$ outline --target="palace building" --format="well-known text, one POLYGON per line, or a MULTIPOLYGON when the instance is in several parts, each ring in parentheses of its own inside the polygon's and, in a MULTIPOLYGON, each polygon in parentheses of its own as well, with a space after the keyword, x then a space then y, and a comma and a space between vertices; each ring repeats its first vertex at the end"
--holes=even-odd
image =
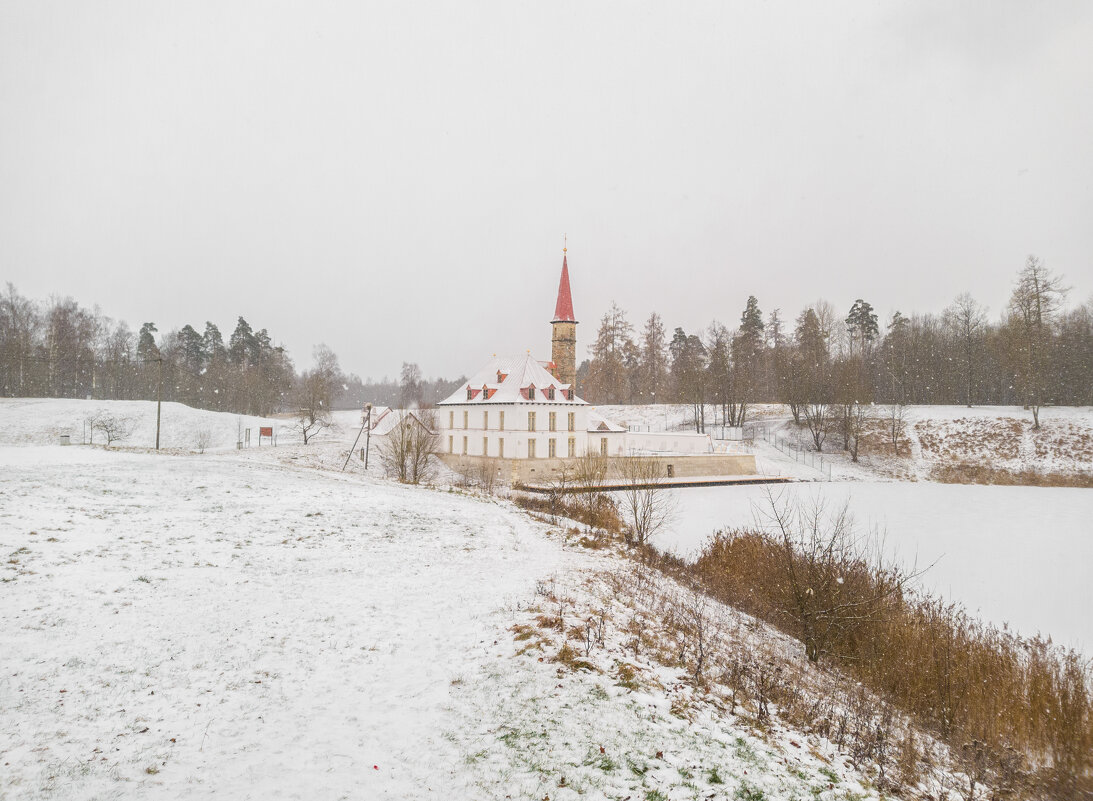
POLYGON ((487 459, 503 480, 521 484, 547 481, 564 470, 567 461, 591 453, 611 459, 634 455, 664 460, 667 476, 741 474, 754 473, 754 456, 714 454, 710 435, 691 432, 634 432, 603 417, 576 393, 577 338, 566 249, 563 249, 563 261, 552 326, 552 361, 540 363, 529 353, 517 356, 494 356, 453 393, 437 404, 436 414, 440 437, 440 457, 448 465, 461 471, 481 469, 487 459))

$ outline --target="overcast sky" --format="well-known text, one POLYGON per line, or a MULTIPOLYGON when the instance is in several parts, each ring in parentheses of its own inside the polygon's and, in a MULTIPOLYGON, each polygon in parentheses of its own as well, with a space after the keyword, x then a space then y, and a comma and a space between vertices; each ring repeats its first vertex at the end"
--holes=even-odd
POLYGON ((882 312, 938 311, 964 290, 999 312, 1027 253, 1038 254, 1073 287, 1072 302, 1093 293, 1093 4, 1086 2, 739 3, 305 2, 0 2, 0 278, 30 296, 68 295, 136 326, 151 319, 163 331, 212 319, 228 334, 240 314, 287 346, 299 366, 308 366, 313 344, 327 342, 346 368, 365 376, 396 375, 402 361, 417 361, 428 375, 470 373, 493 353, 531 351, 547 359, 563 234, 567 233, 581 356, 612 299, 628 310, 635 327, 653 310, 691 332, 716 318, 734 326, 749 293, 790 317, 821 296, 842 310, 862 296, 882 312))

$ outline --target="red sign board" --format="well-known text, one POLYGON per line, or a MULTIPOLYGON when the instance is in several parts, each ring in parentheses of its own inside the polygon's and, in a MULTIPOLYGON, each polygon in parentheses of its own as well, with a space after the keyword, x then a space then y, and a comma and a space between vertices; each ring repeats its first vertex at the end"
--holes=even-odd
POLYGON ((260 427, 259 432, 260 437, 265 437, 267 436, 272 438, 273 434, 273 427, 260 427))

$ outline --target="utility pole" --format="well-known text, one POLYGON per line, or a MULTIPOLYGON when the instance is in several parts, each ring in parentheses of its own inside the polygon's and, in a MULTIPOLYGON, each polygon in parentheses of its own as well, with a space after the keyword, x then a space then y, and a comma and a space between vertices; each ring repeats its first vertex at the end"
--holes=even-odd
POLYGON ((370 403, 366 405, 365 414, 362 414, 362 429, 358 434, 348 454, 342 469, 343 473, 355 450, 361 434, 367 430, 365 455, 364 459, 365 463, 365 468, 367 471, 367 457, 368 451, 367 444, 370 439, 370 422, 372 405, 370 403))
POLYGON ((156 437, 155 449, 158 451, 160 447, 160 433, 161 411, 163 380, 163 359, 161 355, 158 359, 159 366, 158 375, 157 406, 157 414, 156 437))
POLYGON ((367 406, 367 420, 366 437, 365 460, 364 466, 366 473, 368 468, 368 461, 370 441, 371 421, 372 404, 370 402, 367 406))

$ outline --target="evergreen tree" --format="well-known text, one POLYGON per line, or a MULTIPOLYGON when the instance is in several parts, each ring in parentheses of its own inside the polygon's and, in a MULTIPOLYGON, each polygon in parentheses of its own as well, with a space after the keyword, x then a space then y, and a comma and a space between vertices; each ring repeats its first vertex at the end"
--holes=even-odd
POLYGON ((596 340, 591 347, 592 355, 589 373, 585 389, 589 400, 596 403, 613 404, 626 402, 629 395, 629 383, 627 379, 626 354, 632 343, 632 328, 627 319, 624 311, 614 303, 602 319, 596 340))
POLYGON ((655 402, 658 397, 662 403, 668 401, 668 367, 667 348, 665 340, 665 330, 660 316, 654 312, 649 317, 642 332, 641 349, 639 363, 643 396, 647 396, 650 402, 655 402))
POLYGON ((243 367, 247 365, 248 356, 253 348, 253 334, 251 326, 240 315, 235 329, 230 338, 228 348, 229 361, 234 365, 243 367))
POLYGON ((220 330, 213 322, 206 322, 205 329, 202 339, 202 349, 206 360, 206 364, 218 363, 227 361, 228 355, 220 330))
POLYGON ((861 299, 856 299, 845 321, 849 339, 851 356, 853 353, 855 341, 859 343, 859 353, 863 353, 868 345, 876 340, 879 333, 878 320, 871 304, 861 299))
POLYGON ((158 360, 160 356, 160 352, 155 340, 154 335, 157 331, 155 323, 147 322, 142 325, 138 335, 137 354, 138 359, 145 362, 158 360))
POLYGON ((177 334, 179 353, 183 368, 194 374, 199 373, 203 368, 205 361, 204 343, 203 338, 193 327, 187 324, 177 334))

